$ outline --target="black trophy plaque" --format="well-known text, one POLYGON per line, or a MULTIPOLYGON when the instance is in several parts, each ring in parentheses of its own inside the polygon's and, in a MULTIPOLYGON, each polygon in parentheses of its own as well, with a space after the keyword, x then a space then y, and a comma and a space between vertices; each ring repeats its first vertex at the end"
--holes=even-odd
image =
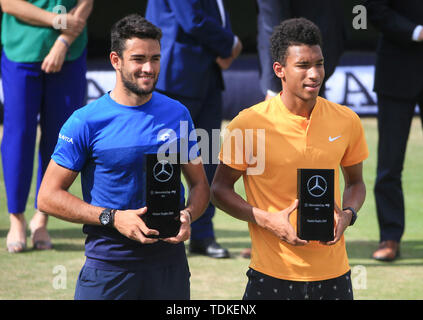
POLYGON ((297 169, 297 190, 299 202, 297 212, 297 232, 299 239, 308 240, 330 241, 334 239, 334 169, 297 169))
POLYGON ((144 173, 145 179, 144 188, 147 211, 142 217, 148 228, 159 231, 159 236, 148 236, 154 238, 164 238, 176 236, 180 228, 180 201, 181 181, 180 176, 181 174, 179 160, 179 154, 175 157, 175 161, 169 161, 157 154, 144 154, 144 173))

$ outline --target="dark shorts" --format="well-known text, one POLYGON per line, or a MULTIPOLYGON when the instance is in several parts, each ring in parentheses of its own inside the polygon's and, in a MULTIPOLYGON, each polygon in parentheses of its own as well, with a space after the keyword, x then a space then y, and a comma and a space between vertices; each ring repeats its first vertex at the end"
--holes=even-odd
POLYGON ((249 280, 244 295, 243 300, 353 300, 353 294, 351 278, 351 271, 339 277, 327 280, 306 282, 300 281, 293 281, 278 279, 261 273, 250 268, 246 273, 249 280))
POLYGON ((181 264, 174 264, 160 267, 149 268, 145 268, 135 271, 131 271, 103 270, 84 265, 80 272, 75 291, 75 300, 190 300, 190 274, 188 265, 184 263, 181 264))

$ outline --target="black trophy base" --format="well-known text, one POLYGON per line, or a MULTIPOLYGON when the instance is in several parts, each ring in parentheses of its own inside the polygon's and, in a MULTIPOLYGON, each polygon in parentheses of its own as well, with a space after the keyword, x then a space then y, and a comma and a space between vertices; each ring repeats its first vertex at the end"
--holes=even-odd
MULTIPOLYGON (((180 203, 181 181, 180 176, 181 174, 179 161, 173 161, 159 154, 144 154, 145 192, 145 199, 147 208, 147 212, 141 217, 148 228, 159 231, 159 236, 151 235, 146 236, 152 238, 164 238, 173 237, 178 234, 180 227, 180 203)), ((179 154, 172 159, 179 159, 179 154)))
POLYGON ((297 211, 297 234, 300 239, 311 241, 320 241, 325 242, 334 240, 334 169, 297 169, 297 175, 298 181, 297 188, 299 204, 297 211))
POLYGON ((300 230, 298 233, 298 237, 303 240, 312 241, 317 241, 326 242, 334 240, 334 229, 333 224, 330 223, 329 219, 323 218, 311 218, 307 219, 302 219, 301 224, 300 230))
POLYGON ((159 231, 159 236, 153 235, 146 235, 146 237, 151 238, 166 238, 173 237, 177 235, 180 229, 181 224, 179 218, 180 217, 179 212, 154 212, 150 210, 146 214, 142 216, 144 222, 148 228, 153 229, 159 231))

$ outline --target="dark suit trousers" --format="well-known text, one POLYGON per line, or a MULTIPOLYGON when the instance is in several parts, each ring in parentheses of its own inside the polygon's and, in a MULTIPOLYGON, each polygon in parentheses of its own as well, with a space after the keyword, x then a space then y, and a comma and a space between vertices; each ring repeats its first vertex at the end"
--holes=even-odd
MULTIPOLYGON (((190 98, 163 92, 168 96, 179 101, 189 109, 199 140, 199 146, 206 174, 209 184, 212 182, 218 162, 219 144, 219 132, 215 130, 213 135, 213 129, 220 130, 222 119, 222 89, 219 87, 217 77, 211 76, 204 84, 208 89, 205 98, 190 98)), ((191 239, 198 240, 215 237, 212 219, 215 212, 215 207, 210 203, 203 215, 191 225, 191 239)))
POLYGON ((378 151, 377 174, 374 190, 378 220, 380 228, 380 241, 391 240, 400 241, 404 231, 405 221, 404 199, 401 179, 407 143, 412 119, 417 102, 420 107, 420 114, 423 122, 422 108, 423 104, 423 96, 415 100, 405 100, 378 94, 378 128, 379 136, 378 151))

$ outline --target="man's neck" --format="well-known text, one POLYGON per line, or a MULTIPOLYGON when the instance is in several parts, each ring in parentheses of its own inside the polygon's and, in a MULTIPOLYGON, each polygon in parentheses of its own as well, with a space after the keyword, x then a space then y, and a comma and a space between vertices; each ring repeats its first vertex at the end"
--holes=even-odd
POLYGON ((301 98, 282 92, 280 96, 280 97, 283 103, 288 110, 293 114, 304 117, 308 119, 310 118, 311 114, 316 103, 317 99, 315 99, 307 101, 301 99, 301 98))
POLYGON ((132 92, 125 88, 120 88, 116 86, 110 93, 110 97, 116 102, 123 105, 130 106, 139 106, 144 104, 148 102, 152 97, 152 93, 146 95, 142 95, 140 96, 132 92))

